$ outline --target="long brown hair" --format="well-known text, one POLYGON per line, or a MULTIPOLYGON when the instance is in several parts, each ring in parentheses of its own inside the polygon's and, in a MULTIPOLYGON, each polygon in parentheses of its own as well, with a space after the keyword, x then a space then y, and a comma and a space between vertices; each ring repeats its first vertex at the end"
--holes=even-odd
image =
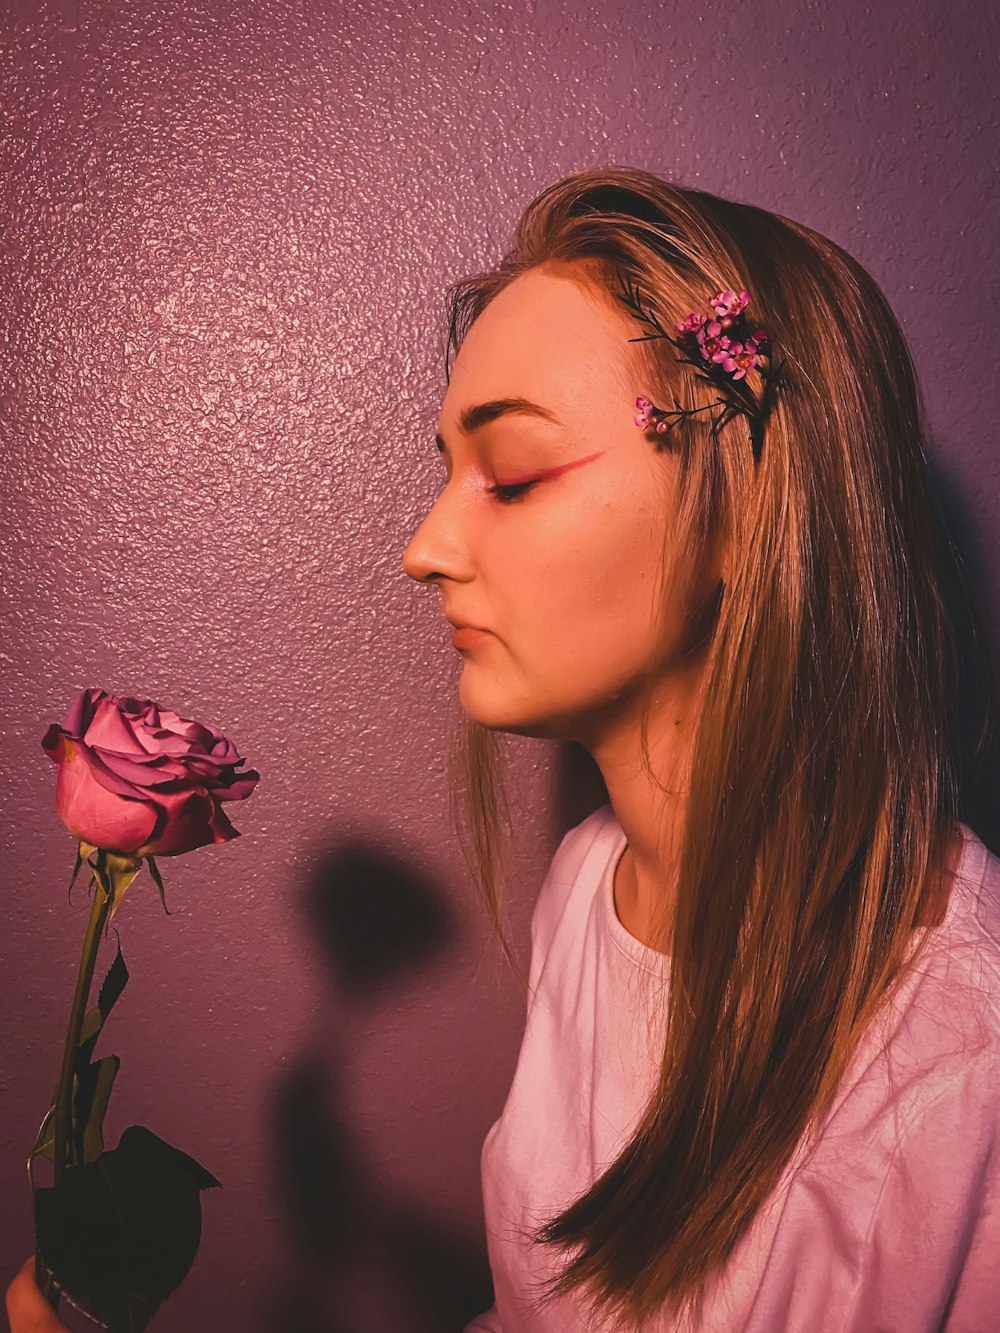
MULTIPOLYGON (((942 561, 958 559, 950 541, 942 546, 927 476, 922 402, 905 339, 881 291, 863 267, 835 243, 798 222, 637 170, 612 167, 576 172, 543 191, 524 211, 509 252, 494 271, 461 280, 449 289, 448 352, 458 349, 474 319, 516 276, 541 265, 568 265, 615 300, 626 276, 668 329, 719 289, 750 288, 753 320, 768 328, 786 371, 756 465, 739 416, 710 442, 703 416, 689 418, 668 437, 680 460, 680 502, 674 541, 703 548, 722 523, 733 554, 715 617, 681 844, 677 904, 670 937, 669 1020, 658 1086, 627 1147, 580 1197, 531 1235, 534 1241, 580 1252, 548 1285, 543 1301, 580 1287, 622 1327, 638 1326, 663 1307, 696 1309, 705 1276, 730 1254, 808 1129, 827 1107, 867 1024, 915 959, 946 905, 948 859, 958 833, 960 764, 951 738, 958 668, 954 624, 942 593, 942 561)), ((452 777, 463 787, 477 881, 507 961, 526 985, 502 927, 496 867, 505 799, 495 736, 467 717, 455 738, 452 777)), ((705 405, 717 397, 663 340, 634 344, 661 404, 705 405)), ((648 765, 649 692, 642 715, 643 763, 648 765)))

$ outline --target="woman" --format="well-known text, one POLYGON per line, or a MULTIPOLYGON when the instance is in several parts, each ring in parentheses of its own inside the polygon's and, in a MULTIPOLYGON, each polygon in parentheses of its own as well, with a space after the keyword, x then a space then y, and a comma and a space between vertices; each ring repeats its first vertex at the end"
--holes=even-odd
POLYGON ((531 203, 500 268, 453 288, 450 345, 457 349, 438 435, 448 482, 405 552, 406 573, 439 587, 445 617, 482 630, 458 633, 469 803, 485 899, 504 945, 492 865, 498 819, 493 732, 578 741, 598 763, 610 801, 562 838, 534 908, 527 1025, 509 1097, 482 1150, 484 1201, 496 1303, 467 1329, 508 1333, 614 1327, 778 1330, 989 1329, 1000 1321, 1000 1160, 993 1155, 1000 1107, 1000 862, 958 816, 959 763, 951 737, 957 674, 954 632, 941 595, 949 551, 935 548, 915 378, 900 329, 871 277, 831 241, 790 220, 630 170, 576 172, 531 203))
MULTIPOLYGON (((1000 980, 1000 863, 958 815, 959 762, 951 736, 958 670, 953 629, 940 592, 950 552, 935 544, 913 370, 898 326, 872 279, 836 245, 793 221, 631 170, 577 172, 539 195, 520 221, 512 251, 497 270, 453 288, 449 344, 456 349, 438 435, 448 483, 405 551, 405 572, 441 588, 443 613, 459 629, 465 776, 480 883, 503 949, 529 992, 525 1034, 509 1097, 482 1150, 484 1201, 496 1300, 467 1333, 623 1328, 732 1330, 986 1330, 1000 1301, 997 1135, 1000 980), (610 801, 564 835, 532 916, 530 976, 522 977, 502 932, 494 861, 504 795, 494 749, 497 732, 580 742, 599 765, 610 801)), ((38 1294, 26 1267, 18 1294, 38 1294)))

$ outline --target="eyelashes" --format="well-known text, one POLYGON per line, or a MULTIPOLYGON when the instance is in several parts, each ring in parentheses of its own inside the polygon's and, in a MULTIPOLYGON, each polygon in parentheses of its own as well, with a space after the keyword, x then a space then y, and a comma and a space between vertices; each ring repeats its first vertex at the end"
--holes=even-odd
POLYGON ((527 482, 505 485, 494 485, 488 488, 488 493, 495 496, 500 503, 510 503, 539 483, 535 479, 527 482))
POLYGON ((495 497, 500 504, 509 504, 515 502, 519 497, 540 483, 541 477, 520 483, 498 484, 486 487, 487 494, 495 497))

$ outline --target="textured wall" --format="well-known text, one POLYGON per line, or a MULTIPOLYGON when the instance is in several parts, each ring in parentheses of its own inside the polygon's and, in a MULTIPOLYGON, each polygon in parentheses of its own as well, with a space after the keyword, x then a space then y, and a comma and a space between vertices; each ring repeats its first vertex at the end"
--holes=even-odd
MULTIPOLYGON (((791 215, 834 237, 872 270, 902 320, 925 386, 935 460, 991 627, 1000 621, 995 405, 997 21, 990 1, 741 5, 549 0, 512 4, 208 0, 21 0, 5 6, 0 418, 3 457, 0 729, 8 909, 1 944, 3 975, 0 1268, 11 1275, 32 1247, 25 1159, 56 1076, 88 906, 81 888, 66 902, 74 845, 53 814, 53 772, 39 739, 82 687, 146 695, 221 726, 263 778, 233 816, 243 838, 163 863, 170 918, 144 875, 116 918, 132 979, 100 1043, 124 1059, 108 1118, 109 1140, 137 1120, 198 1157, 224 1184, 203 1196, 204 1234, 194 1271, 156 1319, 163 1333, 232 1329, 258 1333, 413 1333, 454 1329, 490 1300, 479 1199, 479 1148, 505 1097, 520 1036, 520 992, 486 953, 488 937, 449 826, 443 752, 460 667, 434 596, 401 574, 402 550, 441 481, 433 437, 442 392, 442 292, 447 281, 496 257, 527 199, 566 171, 602 162, 635 165, 791 215)), ((524 951, 533 896, 560 834, 604 797, 579 755, 517 740, 522 837, 512 928, 524 951)))

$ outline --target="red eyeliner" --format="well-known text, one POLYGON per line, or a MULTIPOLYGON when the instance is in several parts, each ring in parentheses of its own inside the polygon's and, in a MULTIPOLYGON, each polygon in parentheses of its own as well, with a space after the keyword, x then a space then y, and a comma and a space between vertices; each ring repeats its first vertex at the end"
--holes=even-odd
POLYGON ((547 470, 540 474, 534 473, 501 482, 499 481, 495 484, 502 487, 515 486, 532 481, 543 481, 560 475, 570 470, 593 461, 602 456, 607 450, 602 450, 592 454, 547 470))

